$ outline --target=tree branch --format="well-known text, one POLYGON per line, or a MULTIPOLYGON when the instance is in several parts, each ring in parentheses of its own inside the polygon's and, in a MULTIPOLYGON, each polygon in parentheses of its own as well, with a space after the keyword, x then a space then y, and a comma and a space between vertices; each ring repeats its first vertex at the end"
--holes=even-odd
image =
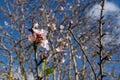
POLYGON ((94 69, 89 59, 88 58, 88 57, 85 51, 82 47, 81 41, 78 41, 76 37, 74 35, 70 27, 68 29, 72 35, 74 39, 78 44, 80 47, 82 51, 85 56, 85 57, 91 68, 93 72, 95 79, 96 80, 97 80, 96 74, 94 69))

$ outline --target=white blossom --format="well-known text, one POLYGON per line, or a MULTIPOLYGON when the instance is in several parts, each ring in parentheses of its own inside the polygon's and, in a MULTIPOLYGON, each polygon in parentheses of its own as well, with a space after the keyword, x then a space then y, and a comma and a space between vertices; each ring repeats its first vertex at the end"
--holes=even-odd
POLYGON ((46 39, 44 40, 42 40, 41 46, 47 50, 49 50, 50 49, 48 44, 48 40, 46 39))
POLYGON ((60 5, 59 10, 63 11, 64 9, 65 8, 61 6, 60 5))
POLYGON ((63 30, 64 28, 64 26, 62 25, 60 25, 60 29, 63 30))
POLYGON ((43 29, 41 29, 40 32, 41 36, 45 39, 47 35, 48 31, 47 31, 43 29))
POLYGON ((40 8, 40 11, 44 11, 44 8, 40 8))
POLYGON ((34 28, 38 28, 39 24, 38 23, 34 23, 33 29, 34 28))
POLYGON ((53 23, 52 26, 54 31, 55 29, 56 31, 56 24, 53 23))
POLYGON ((4 21, 4 23, 7 27, 9 25, 7 21, 4 21))
POLYGON ((64 51, 62 47, 57 47, 56 50, 58 52, 64 52, 65 50, 64 51))
POLYGON ((33 31, 38 34, 39 34, 44 38, 46 38, 48 31, 47 31, 43 29, 38 30, 40 29, 34 29, 33 27, 33 31))
POLYGON ((70 9, 74 8, 72 7, 74 6, 70 6, 70 9))
POLYGON ((65 63, 65 58, 63 57, 62 56, 61 63, 65 63))
POLYGON ((57 49, 56 47, 56 51, 59 52, 62 50, 59 46, 57 49))
POLYGON ((52 30, 56 30, 56 24, 54 23, 49 23, 46 25, 52 29, 52 30))
POLYGON ((76 54, 76 58, 81 59, 81 56, 77 55, 76 54))

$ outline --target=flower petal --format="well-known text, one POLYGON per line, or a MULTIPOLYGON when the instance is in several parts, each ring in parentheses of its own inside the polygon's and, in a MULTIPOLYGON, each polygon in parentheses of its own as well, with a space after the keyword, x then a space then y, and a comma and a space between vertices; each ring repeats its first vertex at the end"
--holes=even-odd
POLYGON ((41 46, 47 50, 49 50, 48 40, 43 40, 41 44, 41 46))
POLYGON ((33 28, 32 27, 33 32, 39 34, 40 34, 40 30, 33 28))
POLYGON ((38 23, 34 23, 33 28, 38 28, 39 24, 38 23))
POLYGON ((36 40, 34 36, 33 35, 29 35, 28 38, 28 40, 32 42, 36 40))

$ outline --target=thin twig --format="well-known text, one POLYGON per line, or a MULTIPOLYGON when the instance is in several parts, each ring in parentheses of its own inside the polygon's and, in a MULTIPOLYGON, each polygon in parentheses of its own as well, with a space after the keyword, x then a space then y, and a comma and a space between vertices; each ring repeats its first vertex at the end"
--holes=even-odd
POLYGON ((72 35, 74 39, 78 44, 80 47, 82 51, 85 56, 85 57, 91 68, 95 77, 95 80, 97 80, 97 77, 94 69, 89 59, 88 58, 88 57, 85 51, 82 47, 81 41, 78 41, 76 37, 74 35, 71 29, 70 28, 68 29, 72 35))
POLYGON ((102 37, 103 34, 102 32, 103 18, 104 18, 103 14, 105 2, 105 0, 103 0, 101 6, 102 9, 101 10, 99 22, 99 46, 100 44, 99 51, 99 55, 100 53, 99 57, 100 63, 99 62, 100 70, 100 80, 103 80, 103 66, 102 61, 103 63, 102 54, 103 49, 102 40, 103 35, 102 37))

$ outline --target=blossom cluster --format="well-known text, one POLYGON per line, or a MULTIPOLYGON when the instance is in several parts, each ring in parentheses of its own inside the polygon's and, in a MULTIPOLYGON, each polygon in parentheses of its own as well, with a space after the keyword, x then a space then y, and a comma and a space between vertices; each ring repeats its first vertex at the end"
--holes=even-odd
POLYGON ((49 50, 49 48, 48 41, 46 37, 48 32, 46 30, 42 29, 38 29, 39 24, 37 23, 36 22, 33 26, 32 30, 32 34, 28 36, 28 40, 31 42, 41 43, 40 44, 41 46, 47 50, 49 50))

